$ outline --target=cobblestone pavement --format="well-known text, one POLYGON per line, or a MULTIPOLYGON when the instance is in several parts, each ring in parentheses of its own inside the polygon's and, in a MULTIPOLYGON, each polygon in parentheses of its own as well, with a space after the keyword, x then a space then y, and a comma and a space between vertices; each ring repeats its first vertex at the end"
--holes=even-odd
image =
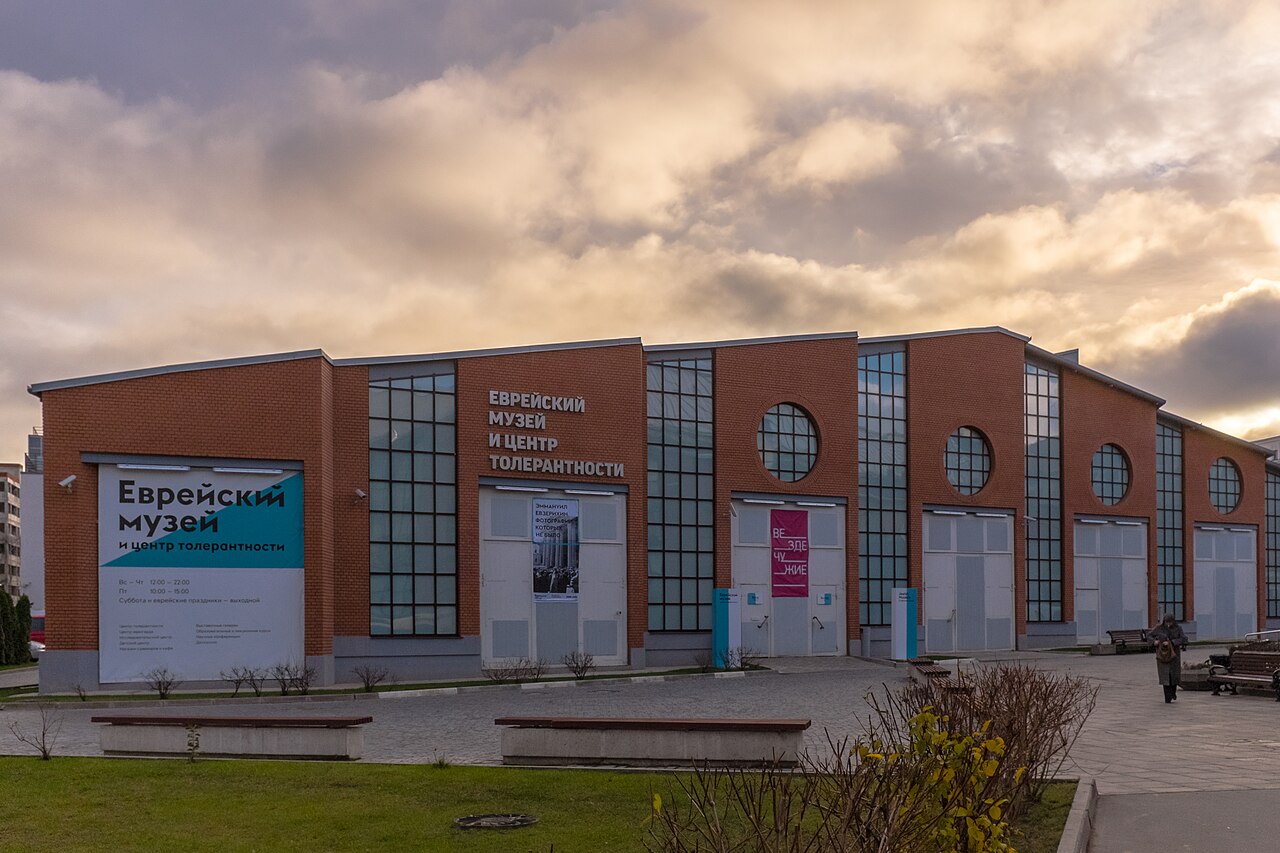
MULTIPOLYGON (((854 733, 867 710, 864 695, 884 684, 896 685, 908 678, 905 669, 852 658, 770 660, 773 671, 737 677, 685 677, 662 680, 620 680, 538 688, 490 687, 456 693, 311 703, 235 702, 191 708, 135 706, 149 713, 250 715, 294 715, 302 713, 360 713, 375 717, 365 734, 365 761, 409 763, 446 759, 455 763, 498 764, 500 732, 492 720, 503 715, 577 715, 711 717, 800 717, 814 720, 806 740, 811 749, 826 750, 826 731, 838 736, 854 733)), ((1160 792, 1280 789, 1280 705, 1262 696, 1215 697, 1205 692, 1182 691, 1173 705, 1163 703, 1150 654, 1108 657, 1025 652, 998 656, 1053 670, 1086 675, 1100 686, 1098 705, 1063 772, 1094 776, 1102 795, 1160 792)), ((100 711, 59 702, 64 727, 56 751, 61 754, 99 755, 96 726, 87 720, 100 711)), ((7 723, 14 720, 28 730, 39 723, 36 710, 11 703, 0 714, 0 753, 16 754, 27 751, 10 733, 7 723)), ((1206 656, 1212 649, 1198 647, 1187 653, 1190 661, 1206 656)))

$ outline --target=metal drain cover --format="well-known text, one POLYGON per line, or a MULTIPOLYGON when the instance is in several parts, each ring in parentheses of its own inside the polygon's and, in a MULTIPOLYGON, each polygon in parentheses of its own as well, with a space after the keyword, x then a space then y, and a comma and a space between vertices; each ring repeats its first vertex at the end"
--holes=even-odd
POLYGON ((511 829, 531 826, 537 822, 537 816, 525 814, 511 813, 513 814, 495 814, 471 815, 455 819, 455 825, 460 829, 511 829))

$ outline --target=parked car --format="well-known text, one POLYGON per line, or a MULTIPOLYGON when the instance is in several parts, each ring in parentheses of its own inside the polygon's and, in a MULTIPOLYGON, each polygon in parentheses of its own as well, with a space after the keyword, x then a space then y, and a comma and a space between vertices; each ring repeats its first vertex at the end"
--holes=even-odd
POLYGON ((29 650, 30 656, 33 661, 38 661, 40 657, 45 650, 45 644, 36 640, 31 640, 29 643, 29 650))
POLYGON ((38 642, 43 643, 45 639, 45 610, 41 609, 32 611, 32 618, 30 635, 30 639, 38 642))

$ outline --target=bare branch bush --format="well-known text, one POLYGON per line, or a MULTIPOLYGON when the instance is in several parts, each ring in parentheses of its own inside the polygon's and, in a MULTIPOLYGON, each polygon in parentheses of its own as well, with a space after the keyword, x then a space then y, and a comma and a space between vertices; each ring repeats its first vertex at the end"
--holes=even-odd
POLYGON ((152 669, 142 675, 142 679, 149 689, 157 693, 159 699, 164 700, 169 698, 170 693, 182 683, 174 673, 166 667, 161 666, 152 669))
POLYGON ((1044 671, 1023 665, 997 665, 959 674, 951 689, 928 683, 912 682, 903 687, 899 695, 888 699, 891 712, 905 719, 928 707, 949 719, 956 730, 975 731, 988 722, 990 735, 1002 738, 1006 747, 1005 759, 1009 766, 1027 768, 1016 780, 1010 773, 1002 795, 1009 800, 1009 809, 1016 817, 1031 803, 1039 800, 1050 781, 1059 774, 1096 703, 1098 688, 1086 678, 1044 671))
POLYGON ((536 681, 545 675, 549 667, 548 661, 541 659, 533 659, 525 657, 509 660, 505 663, 490 665, 482 668, 482 673, 485 678, 496 683, 519 683, 529 681, 536 681))
POLYGON ((39 727, 29 731, 16 720, 11 720, 8 724, 9 730, 17 741, 34 749, 42 760, 50 760, 53 754, 53 750, 63 726, 63 716, 45 703, 39 703, 37 707, 39 715, 39 727))
POLYGON ((562 659, 562 664, 567 667, 574 678, 580 680, 585 678, 595 667, 594 657, 588 653, 576 651, 566 654, 562 659))
POLYGON ((78 682, 73 685, 72 689, 74 693, 82 702, 87 701, 87 692, 81 683, 78 682))
POLYGON ((775 763, 762 769, 698 769, 691 775, 676 778, 677 788, 667 802, 655 795, 647 848, 662 853, 692 853, 699 850, 732 853, 889 853, 893 851, 1009 851, 1007 817, 992 785, 1003 767, 1003 743, 980 732, 961 734, 935 713, 925 712, 905 721, 889 710, 873 712, 870 722, 873 734, 856 743, 828 740, 831 752, 819 760, 803 754, 797 772, 775 763))
POLYGON ((245 677, 244 668, 240 667, 234 667, 229 670, 224 670, 220 672, 219 676, 221 680, 233 686, 233 698, 238 695, 239 691, 245 682, 245 677))
POLYGON ((709 649, 700 651, 694 656, 694 665, 703 673, 707 673, 717 668, 713 652, 709 649))
POLYGON ((251 689, 256 697, 261 697, 268 675, 267 671, 258 667, 246 666, 241 668, 245 684, 251 689))
POLYGON ((285 696, 290 694, 294 687, 298 676, 298 667, 290 661, 274 664, 269 670, 270 679, 276 683, 280 695, 285 696))
POLYGON ((760 652, 744 646, 739 646, 727 649, 719 655, 718 668, 731 671, 753 669, 758 668, 762 656, 760 652))
POLYGON ((311 688, 314 684, 317 674, 315 667, 304 662, 303 663, 295 665, 292 686, 300 695, 308 695, 311 688))
POLYGON ((390 671, 387 667, 363 664, 353 668, 353 673, 359 678, 364 692, 372 693, 378 685, 388 678, 390 671))

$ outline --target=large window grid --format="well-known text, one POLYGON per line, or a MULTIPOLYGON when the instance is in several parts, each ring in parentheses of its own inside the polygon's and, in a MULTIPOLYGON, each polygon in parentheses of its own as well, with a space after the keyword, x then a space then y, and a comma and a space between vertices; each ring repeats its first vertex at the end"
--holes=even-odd
POLYGON ((712 367, 710 358, 682 358, 648 363, 646 370, 647 405, 648 547, 648 629, 654 631, 685 631, 710 630, 714 577, 713 493, 713 403, 712 367))
POLYGON ((1173 613, 1178 622, 1185 621, 1185 592, 1182 434, 1179 428, 1157 423, 1156 458, 1157 608, 1160 614, 1173 613))
POLYGON ((781 403, 769 409, 763 417, 757 433, 757 442, 762 461, 768 471, 783 482, 795 482, 804 478, 811 470, 816 460, 818 448, 818 437, 811 418, 804 409, 789 403, 781 403))
POLYGON ((1241 477, 1238 467, 1229 459, 1223 457, 1216 460, 1211 467, 1208 480, 1208 491, 1211 502, 1218 512, 1225 515, 1234 511, 1238 505, 1241 495, 1241 477))
POLYGON ((1120 448, 1112 444, 1104 444, 1094 454, 1091 466, 1091 481, 1093 492, 1104 505, 1114 505, 1120 502, 1128 491, 1131 475, 1128 459, 1120 448))
POLYGON ((975 495, 987 484, 991 469, 991 455, 990 446, 984 434, 975 427, 961 426, 948 439, 944 456, 944 465, 949 483, 959 492, 964 495, 975 495))
POLYGON ((907 586, 907 469, 906 354, 904 350, 859 354, 858 361, 859 496, 859 567, 860 623, 865 626, 890 624, 893 587, 907 586))
POLYGON ((1280 617, 1280 473, 1268 469, 1266 473, 1266 508, 1265 571, 1267 618, 1280 617))
POLYGON ((1025 466, 1027 543, 1027 581, 1028 621, 1035 622, 1062 620, 1063 586, 1062 582, 1061 451, 1060 381, 1056 372, 1031 364, 1024 364, 1024 402, 1026 451, 1025 466))
POLYGON ((370 634, 374 635, 457 636, 456 394, 453 373, 369 381, 369 406, 370 634))

